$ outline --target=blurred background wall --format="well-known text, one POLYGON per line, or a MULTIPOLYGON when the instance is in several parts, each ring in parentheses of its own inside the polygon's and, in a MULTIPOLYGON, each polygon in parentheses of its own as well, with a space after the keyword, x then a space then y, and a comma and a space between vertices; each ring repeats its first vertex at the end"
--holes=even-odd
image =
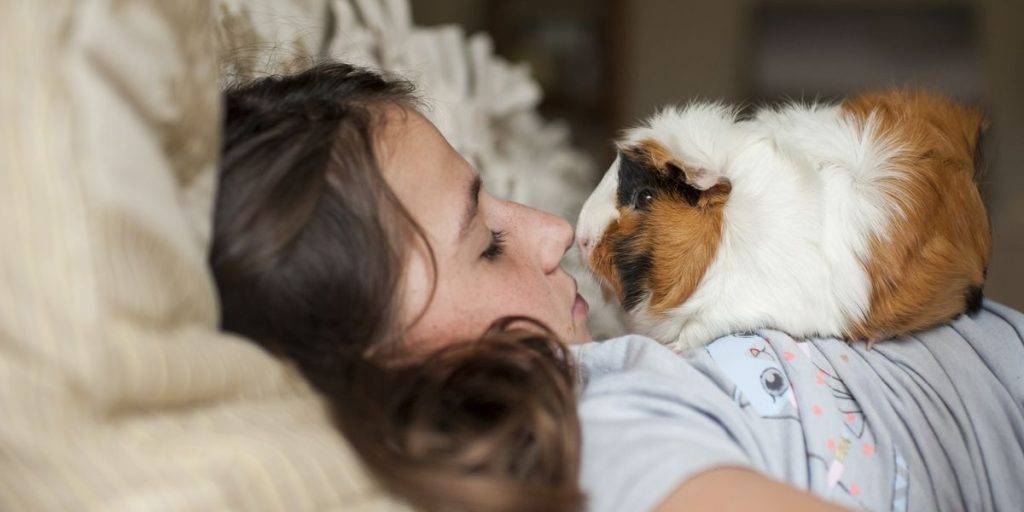
POLYGON ((593 157, 602 171, 614 156, 610 142, 618 130, 637 122, 660 106, 699 97, 755 103, 783 99, 834 99, 868 88, 915 85, 937 89, 985 109, 994 124, 986 142, 988 169, 983 178, 983 190, 993 223, 995 242, 986 295, 1024 310, 1024 0, 412 0, 414 20, 421 25, 459 24, 469 33, 486 31, 494 38, 497 51, 509 59, 528 63, 546 92, 542 110, 547 117, 564 119, 571 126, 575 143, 593 157))

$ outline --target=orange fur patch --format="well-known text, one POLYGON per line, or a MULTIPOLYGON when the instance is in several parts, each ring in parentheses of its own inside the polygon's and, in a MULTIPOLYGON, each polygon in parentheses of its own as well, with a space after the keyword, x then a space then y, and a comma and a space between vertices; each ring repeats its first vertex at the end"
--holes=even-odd
POLYGON ((723 219, 723 206, 725 199, 712 203, 696 207, 681 207, 677 201, 656 201, 652 206, 652 214, 645 234, 654 241, 651 252, 653 264, 650 283, 652 312, 662 314, 683 303, 693 294, 716 255, 721 238, 723 219))
POLYGON ((620 207, 620 219, 612 222, 608 225, 601 237, 599 242, 594 248, 589 259, 589 266, 595 274, 603 278, 602 289, 605 293, 605 299, 608 300, 608 292, 612 293, 621 300, 623 291, 614 262, 614 241, 637 229, 635 220, 632 224, 628 222, 629 217, 624 216, 620 207))
POLYGON ((871 281, 871 307, 865 319, 852 327, 848 334, 852 339, 875 340, 931 327, 949 320, 965 311, 971 291, 982 287, 992 239, 987 217, 974 177, 978 166, 978 138, 985 121, 979 112, 955 104, 945 97, 921 91, 889 91, 858 96, 845 102, 842 107, 863 124, 872 114, 883 135, 897 138, 909 151, 897 163, 909 179, 890 182, 893 198, 904 210, 905 218, 892 220, 887 240, 871 240, 870 260, 863 262, 871 281))

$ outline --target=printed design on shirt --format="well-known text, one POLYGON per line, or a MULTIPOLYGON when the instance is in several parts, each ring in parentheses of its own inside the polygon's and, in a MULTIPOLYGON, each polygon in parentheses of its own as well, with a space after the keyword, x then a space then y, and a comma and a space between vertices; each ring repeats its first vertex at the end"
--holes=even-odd
POLYGON ((738 334, 719 339, 704 347, 723 375, 734 383, 733 398, 740 408, 751 408, 764 419, 783 419, 831 426, 823 433, 820 426, 807 431, 807 462, 826 493, 844 493, 846 502, 868 508, 864 495, 869 490, 861 486, 872 479, 859 481, 877 467, 874 437, 867 426, 860 405, 827 357, 810 342, 794 340, 796 348, 781 350, 761 334, 738 334), (812 390, 801 398, 811 400, 802 405, 807 410, 800 413, 791 377, 812 390))
MULTIPOLYGON (((887 465, 879 459, 873 434, 860 405, 842 379, 836 367, 850 362, 850 354, 839 354, 834 364, 813 342, 788 340, 777 343, 765 334, 744 333, 723 337, 706 346, 705 350, 725 378, 731 381, 733 400, 742 408, 750 408, 763 418, 798 421, 804 430, 807 461, 811 476, 822 493, 844 493, 843 501, 865 508, 878 508, 878 504, 869 505, 866 500, 878 492, 877 472, 887 465), (797 405, 796 393, 805 401, 797 405), (793 390, 794 381, 800 389, 793 390)), ((905 489, 907 472, 904 463, 902 477, 898 466, 895 477, 892 511, 906 512, 906 492, 899 489, 905 489)))
POLYGON ((796 400, 790 383, 781 365, 768 346, 768 342, 760 336, 749 334, 738 334, 721 338, 704 347, 721 370, 735 385, 732 398, 742 407, 751 406, 761 417, 788 417, 796 420, 796 400))
POLYGON ((859 439, 864 437, 866 425, 862 409, 845 384, 837 375, 835 369, 830 363, 818 350, 814 350, 808 342, 797 342, 798 346, 817 369, 816 382, 820 385, 827 386, 831 394, 836 400, 836 408, 841 416, 845 427, 852 435, 859 439))
MULTIPOLYGON (((831 491, 838 489, 846 493, 852 501, 858 503, 860 508, 865 509, 871 508, 867 504, 860 499, 863 490, 856 484, 848 484, 842 481, 842 475, 845 471, 845 466, 843 461, 834 458, 830 459, 814 453, 807 453, 809 464, 815 462, 819 463, 827 468, 828 490, 831 491)), ((845 461, 845 454, 843 457, 845 461)))
POLYGON ((841 437, 839 443, 833 445, 832 450, 834 457, 831 462, 829 468, 827 481, 829 490, 835 487, 842 475, 844 470, 844 461, 849 453, 850 443, 849 438, 841 437))
POLYGON ((814 368, 814 384, 825 389, 832 399, 825 407, 814 404, 811 408, 812 413, 820 417, 827 409, 830 414, 838 414, 844 432, 825 440, 827 454, 818 455, 808 452, 808 459, 818 461, 826 467, 826 489, 831 492, 840 489, 857 502, 863 490, 855 481, 851 482, 849 474, 852 466, 862 466, 861 461, 852 459, 868 459, 874 455, 874 437, 866 427, 863 411, 828 359, 817 348, 807 341, 798 341, 796 345, 814 368))
POLYGON ((895 512, 905 512, 908 510, 909 488, 909 468, 904 458, 897 452, 895 456, 894 466, 895 470, 893 485, 893 498, 891 511, 895 512))

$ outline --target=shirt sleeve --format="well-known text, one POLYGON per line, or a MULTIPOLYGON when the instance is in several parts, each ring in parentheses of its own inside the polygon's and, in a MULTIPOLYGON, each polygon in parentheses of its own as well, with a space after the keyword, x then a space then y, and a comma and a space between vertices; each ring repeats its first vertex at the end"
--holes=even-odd
POLYGON ((582 429, 581 485, 588 496, 588 511, 651 510, 681 484, 697 474, 716 467, 751 467, 750 459, 737 440, 734 430, 743 426, 742 415, 726 391, 689 362, 653 341, 639 336, 630 336, 584 346, 576 351, 582 378, 586 380, 580 398, 580 418, 582 429))

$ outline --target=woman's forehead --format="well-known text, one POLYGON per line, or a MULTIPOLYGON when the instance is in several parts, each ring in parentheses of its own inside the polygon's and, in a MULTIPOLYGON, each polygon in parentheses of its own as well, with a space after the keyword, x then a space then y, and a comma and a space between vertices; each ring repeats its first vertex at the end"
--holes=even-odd
POLYGON ((467 207, 468 200, 463 190, 471 186, 476 176, 469 164, 452 148, 433 124, 419 113, 407 110, 403 112, 388 114, 378 143, 382 169, 386 181, 406 208, 435 241, 455 239, 458 233, 460 221, 467 207))

